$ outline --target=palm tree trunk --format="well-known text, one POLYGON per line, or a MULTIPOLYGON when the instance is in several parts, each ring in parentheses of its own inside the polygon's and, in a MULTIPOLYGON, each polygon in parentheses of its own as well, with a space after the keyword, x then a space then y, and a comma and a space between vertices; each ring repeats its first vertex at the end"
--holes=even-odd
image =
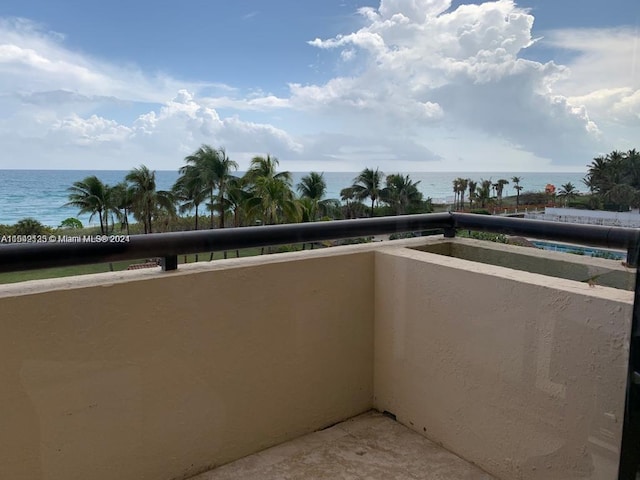
POLYGON ((196 204, 195 207, 195 229, 197 232, 198 228, 198 204, 196 204))
POLYGON ((125 224, 126 228, 127 235, 130 235, 130 228, 128 220, 128 213, 129 213, 127 208, 125 208, 124 211, 125 216, 124 219, 125 224))
POLYGON ((98 211, 100 222, 101 234, 105 235, 103 221, 102 209, 98 210, 98 211))
POLYGON ((109 232, 109 226, 108 211, 106 210, 102 213, 104 213, 105 227, 105 234, 108 234, 109 232))
POLYGON ((214 191, 212 187, 210 195, 210 212, 211 210, 210 217, 210 228, 213 229, 214 227, 214 191))
POLYGON ((153 233, 152 230, 152 208, 151 201, 148 201, 147 206, 148 223, 149 227, 149 233, 153 233))
POLYGON ((224 228, 224 215, 225 211, 224 200, 224 186, 221 184, 219 187, 219 194, 218 198, 219 206, 219 228, 224 228))

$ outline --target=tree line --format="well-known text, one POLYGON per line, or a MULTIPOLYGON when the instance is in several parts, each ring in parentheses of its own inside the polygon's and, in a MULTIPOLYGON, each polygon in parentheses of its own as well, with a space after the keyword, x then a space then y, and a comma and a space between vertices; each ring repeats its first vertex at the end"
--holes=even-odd
POLYGON ((615 150, 605 155, 595 157, 588 166, 588 171, 585 177, 584 182, 592 194, 593 208, 603 208, 619 210, 624 210, 630 207, 640 208, 640 153, 635 148, 624 152, 615 150))
POLYGON ((141 225, 144 234, 165 229, 181 215, 193 214, 194 221, 193 228, 199 230, 203 212, 208 216, 208 228, 315 221, 325 219, 355 218, 380 214, 428 213, 432 210, 430 198, 424 199, 418 188, 418 183, 399 173, 386 176, 377 169, 366 168, 353 180, 353 184, 340 192, 341 199, 326 199, 327 188, 323 173, 312 172, 302 177, 294 189, 291 172, 278 170, 279 160, 269 155, 253 157, 246 173, 241 176, 234 175, 239 165, 229 158, 224 148, 216 148, 203 144, 198 150, 184 159, 185 164, 179 169, 179 177, 170 190, 157 190, 155 173, 143 165, 130 171, 120 183, 112 186, 105 184, 95 174, 75 183, 70 187, 67 206, 77 207, 80 214, 90 214, 90 220, 99 219, 101 233, 105 234, 114 231, 118 222, 121 230, 130 234, 129 215, 141 225))
MULTIPOLYGON (((500 179, 495 182, 483 179, 479 181, 458 177, 452 181, 454 196, 454 204, 453 206, 455 210, 463 210, 465 207, 465 196, 468 192, 468 204, 470 209, 477 208, 485 208, 491 203, 495 203, 499 206, 502 205, 504 189, 505 185, 509 184, 509 181, 505 179, 500 179)), ((520 202, 520 193, 523 188, 520 184, 523 178, 515 176, 510 180, 515 184, 514 188, 516 191, 516 207, 518 207, 520 202)))

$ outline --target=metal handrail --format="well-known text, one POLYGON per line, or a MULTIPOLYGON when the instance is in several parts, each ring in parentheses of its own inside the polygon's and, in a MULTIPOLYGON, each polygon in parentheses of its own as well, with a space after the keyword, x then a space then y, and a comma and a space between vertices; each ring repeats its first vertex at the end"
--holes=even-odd
POLYGON ((452 237, 457 229, 478 230, 583 244, 625 249, 628 253, 627 263, 637 265, 636 251, 640 240, 640 229, 572 224, 516 218, 450 212, 446 213, 425 214, 265 226, 232 228, 126 236, 122 235, 65 237, 57 235, 32 237, 33 243, 0 243, 0 272, 7 272, 157 257, 163 258, 165 271, 177 268, 177 255, 214 251, 223 251, 262 246, 269 246, 438 229, 445 231, 445 236, 452 237))

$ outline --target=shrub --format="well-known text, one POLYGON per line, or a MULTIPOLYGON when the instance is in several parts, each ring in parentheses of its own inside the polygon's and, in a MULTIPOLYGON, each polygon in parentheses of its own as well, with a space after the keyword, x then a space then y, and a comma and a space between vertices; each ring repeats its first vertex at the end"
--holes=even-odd
POLYGON ((457 234, 459 237, 496 242, 497 243, 508 243, 508 239, 506 235, 502 234, 497 234, 489 232, 459 230, 457 234))
POLYGON ((404 239, 417 237, 421 236, 419 232, 403 232, 401 233, 394 233, 389 236, 390 241, 391 240, 404 239))
POLYGON ((50 230, 37 220, 33 218, 26 218, 18 221, 14 226, 14 235, 40 235, 48 233, 50 230))
POLYGON ((69 217, 62 221, 58 228, 63 229, 82 229, 83 225, 81 221, 76 218, 72 217, 69 217))
POLYGON ((520 194, 520 202, 519 200, 520 205, 542 205, 546 204, 548 199, 547 195, 543 192, 534 192, 528 191, 520 194))
POLYGON ((604 251, 599 251, 594 253, 593 253, 592 257, 613 260, 618 260, 619 258, 620 257, 610 252, 604 251))

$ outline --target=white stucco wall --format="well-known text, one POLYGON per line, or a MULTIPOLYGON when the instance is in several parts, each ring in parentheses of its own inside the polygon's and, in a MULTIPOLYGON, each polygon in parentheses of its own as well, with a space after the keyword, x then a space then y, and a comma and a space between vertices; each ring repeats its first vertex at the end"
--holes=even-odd
POLYGON ((183 478, 369 410, 372 406, 373 359, 373 253, 357 253, 338 256, 289 256, 284 263, 276 257, 225 262, 212 266, 183 267, 175 273, 135 272, 5 286, 0 298, 0 480, 149 480, 183 478))
POLYGON ((633 293, 508 269, 432 254, 407 250, 376 254, 375 369, 375 407, 396 414, 398 420, 502 479, 534 480, 565 480, 569 478, 616 480, 624 405, 624 397, 633 293))

